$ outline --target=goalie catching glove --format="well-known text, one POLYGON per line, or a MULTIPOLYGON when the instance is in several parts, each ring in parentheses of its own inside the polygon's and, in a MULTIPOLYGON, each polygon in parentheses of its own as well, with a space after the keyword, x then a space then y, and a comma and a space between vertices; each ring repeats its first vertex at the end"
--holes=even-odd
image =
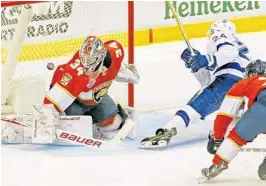
POLYGON ((139 78, 140 78, 135 65, 133 64, 126 64, 122 65, 117 76, 115 80, 119 82, 123 82, 137 84, 139 82, 139 78))

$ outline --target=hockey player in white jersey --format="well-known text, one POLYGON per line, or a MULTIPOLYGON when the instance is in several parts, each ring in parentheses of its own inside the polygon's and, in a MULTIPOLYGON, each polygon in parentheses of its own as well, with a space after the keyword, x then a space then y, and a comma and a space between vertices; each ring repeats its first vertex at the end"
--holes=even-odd
POLYGON ((145 138, 141 142, 140 148, 149 148, 166 146, 174 135, 175 136, 184 129, 198 120, 203 119, 210 114, 218 110, 222 102, 227 91, 237 82, 242 79, 245 68, 251 61, 249 54, 248 48, 237 38, 235 25, 231 22, 227 20, 220 20, 222 21, 217 21, 212 24, 208 32, 209 36, 207 47, 207 54, 205 55, 194 49, 195 55, 193 56, 188 48, 182 53, 181 58, 185 63, 185 67, 189 68, 201 85, 201 88, 184 107, 177 111, 175 115, 166 123, 164 128, 157 129, 155 136, 145 138))

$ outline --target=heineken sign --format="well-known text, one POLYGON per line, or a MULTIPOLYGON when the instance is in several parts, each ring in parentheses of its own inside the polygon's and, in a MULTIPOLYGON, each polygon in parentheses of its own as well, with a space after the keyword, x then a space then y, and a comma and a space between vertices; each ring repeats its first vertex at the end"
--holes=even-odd
MULTIPOLYGON (((187 2, 173 1, 173 6, 180 17, 189 17, 196 16, 209 15, 223 13, 229 13, 246 11, 251 10, 255 10, 260 9, 260 6, 259 1, 185 1, 187 2)), ((169 19, 174 18, 170 9, 167 3, 165 1, 165 14, 164 19, 169 19)))

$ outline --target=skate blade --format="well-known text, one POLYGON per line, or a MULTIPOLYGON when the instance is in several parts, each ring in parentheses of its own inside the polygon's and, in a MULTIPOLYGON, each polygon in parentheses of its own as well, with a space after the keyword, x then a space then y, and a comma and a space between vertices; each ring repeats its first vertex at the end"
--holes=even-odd
POLYGON ((198 184, 202 184, 210 181, 211 180, 209 176, 207 176, 208 168, 205 168, 201 170, 201 175, 198 179, 198 184))
POLYGON ((146 141, 148 142, 141 142, 140 146, 138 147, 141 149, 152 149, 166 147, 167 146, 167 142, 163 141, 157 143, 159 144, 155 145, 151 144, 153 143, 146 141))
POLYGON ((201 184, 209 182, 211 180, 209 178, 205 176, 202 176, 198 178, 198 184, 201 184))

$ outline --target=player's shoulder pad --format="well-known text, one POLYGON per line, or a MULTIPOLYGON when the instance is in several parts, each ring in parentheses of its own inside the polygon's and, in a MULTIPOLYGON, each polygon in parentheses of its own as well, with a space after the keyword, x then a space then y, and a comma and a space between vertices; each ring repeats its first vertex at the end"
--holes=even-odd
POLYGON ((225 45, 230 46, 235 46, 234 43, 233 39, 232 38, 228 38, 225 34, 221 33, 217 33, 213 34, 209 39, 209 42, 213 43, 211 44, 214 48, 215 46, 217 51, 218 51, 220 47, 225 45))
POLYGON ((263 82, 261 81, 266 82, 266 75, 256 75, 258 76, 254 76, 247 79, 248 80, 250 81, 248 82, 263 82))
POLYGON ((79 51, 77 51, 65 66, 65 71, 68 71, 66 72, 72 74, 76 76, 76 75, 79 70, 79 68, 83 67, 80 61, 79 56, 79 51))
POLYGON ((266 88, 266 76, 262 77, 264 76, 256 75, 258 76, 249 77, 251 78, 246 79, 246 86, 244 87, 246 91, 247 90, 255 90, 259 89, 263 88, 262 89, 266 88))
POLYGON ((122 45, 119 41, 113 40, 108 40, 110 41, 106 41, 104 44, 105 47, 108 48, 122 49, 123 51, 123 46, 122 45))
POLYGON ((123 47, 121 43, 115 40, 112 40, 105 42, 104 45, 107 50, 112 54, 110 55, 117 57, 115 58, 123 59, 124 57, 124 51, 123 47))

